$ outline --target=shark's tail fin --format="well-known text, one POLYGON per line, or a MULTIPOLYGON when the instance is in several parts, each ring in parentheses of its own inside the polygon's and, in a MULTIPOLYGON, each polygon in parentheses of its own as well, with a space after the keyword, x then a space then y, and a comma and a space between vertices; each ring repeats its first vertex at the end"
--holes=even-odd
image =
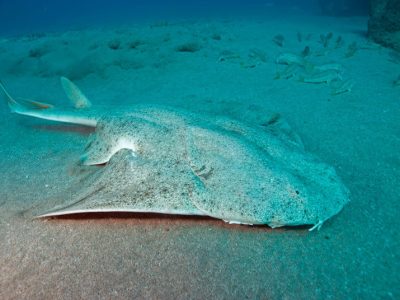
MULTIPOLYGON (((4 94, 11 112, 43 119, 89 126, 96 126, 97 122, 96 118, 90 117, 85 110, 73 109, 56 109, 53 105, 46 103, 23 99, 19 99, 17 100, 10 95, 1 81, 0 82, 0 89, 4 94)), ((70 99, 86 99, 77 87, 73 83, 68 80, 65 87, 63 82, 64 89, 70 99)), ((75 105, 75 108, 89 107, 87 105, 81 106, 75 105)), ((87 104, 91 102, 83 102, 87 104)))
POLYGON ((53 106, 53 105, 45 103, 30 100, 24 99, 15 100, 8 92, 5 87, 3 83, 0 80, 0 88, 3 92, 6 97, 7 101, 7 103, 12 113, 13 112, 18 113, 22 113, 31 110, 42 110, 50 108, 54 107, 53 106))
POLYGON ((0 88, 3 92, 6 97, 7 101, 7 103, 9 107, 12 112, 15 112, 16 108, 19 106, 16 100, 15 101, 7 91, 4 86, 4 85, 0 80, 0 88))

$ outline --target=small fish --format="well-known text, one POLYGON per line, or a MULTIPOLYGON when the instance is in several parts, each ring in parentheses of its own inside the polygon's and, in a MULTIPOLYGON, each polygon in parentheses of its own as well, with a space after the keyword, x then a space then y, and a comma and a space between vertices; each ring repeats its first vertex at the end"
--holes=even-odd
POLYGON ((326 36, 322 34, 320 36, 320 42, 322 43, 324 48, 328 48, 330 40, 332 39, 333 35, 332 31, 331 33, 330 31, 326 36))
POLYGON ((285 69, 281 72, 278 71, 274 79, 288 79, 296 76, 298 71, 300 70, 300 67, 298 65, 292 64, 294 65, 287 65, 285 69))
POLYGON ((319 57, 323 56, 327 56, 330 52, 330 50, 326 48, 322 48, 324 49, 320 49, 319 51, 314 52, 314 56, 319 57))
POLYGON ((343 38, 340 36, 338 36, 335 42, 335 49, 341 48, 344 44, 343 38))
POLYGON ((358 49, 358 46, 356 42, 354 42, 349 45, 345 54, 345 58, 349 58, 354 56, 358 49))
POLYGON ((267 127, 276 123, 281 119, 281 115, 278 113, 273 113, 271 117, 269 118, 270 119, 261 124, 261 126, 267 127))
POLYGON ((301 32, 297 32, 297 38, 298 42, 300 42, 301 43, 303 39, 302 33, 301 32))
POLYGON ((349 80, 337 80, 332 82, 331 85, 331 94, 333 95, 337 95, 349 92, 353 91, 352 90, 353 85, 354 87, 354 83, 352 80, 348 79, 349 80))
POLYGON ((310 55, 310 47, 308 46, 307 45, 301 53, 301 55, 302 57, 306 57, 310 55))
POLYGON ((320 71, 334 70, 335 71, 341 73, 343 72, 343 66, 341 64, 335 63, 328 63, 330 64, 316 65, 314 68, 315 70, 320 71))
POLYGON ((243 68, 249 69, 254 68, 259 64, 257 63, 251 63, 242 61, 241 63, 240 61, 240 66, 243 68))
POLYGON ((334 70, 325 70, 327 71, 315 72, 305 76, 302 76, 300 79, 301 82, 310 83, 320 84, 321 83, 328 83, 328 84, 333 81, 339 79, 341 79, 341 75, 337 72, 334 70))
POLYGON ((240 54, 234 52, 229 50, 225 50, 221 52, 219 58, 218 57, 218 62, 221 62, 229 60, 240 59, 240 54))
POLYGON ((295 64, 298 65, 303 66, 307 64, 307 61, 301 56, 296 54, 290 53, 281 53, 276 59, 276 63, 278 64, 291 65, 295 64))
POLYGON ((273 42, 280 47, 283 47, 284 45, 285 39, 283 35, 279 34, 275 36, 274 35, 273 42))
POLYGON ((258 60, 264 63, 267 62, 267 55, 263 50, 255 48, 254 48, 250 50, 248 55, 249 57, 250 58, 258 60))

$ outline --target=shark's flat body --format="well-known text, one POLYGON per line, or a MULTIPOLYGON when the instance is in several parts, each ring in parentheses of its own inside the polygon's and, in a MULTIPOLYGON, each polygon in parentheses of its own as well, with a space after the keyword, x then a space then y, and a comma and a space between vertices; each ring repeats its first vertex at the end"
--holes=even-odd
POLYGON ((36 102, 22 102, 14 100, 2 87, 12 111, 29 116, 96 127, 95 132, 90 138, 81 160, 82 165, 106 164, 82 182, 78 195, 72 202, 45 213, 41 217, 92 212, 141 212, 192 215, 205 215, 221 219, 231 223, 252 224, 267 224, 272 227, 310 224, 317 228, 328 219, 339 212, 348 201, 348 192, 332 168, 305 151, 299 138, 284 127, 280 131, 277 120, 272 120, 264 126, 248 123, 225 117, 201 115, 178 109, 151 105, 140 105, 127 109, 114 112, 110 108, 104 109, 89 108, 91 104, 75 85, 66 78, 62 78, 63 87, 75 104, 75 108, 70 110, 59 110, 48 104, 36 102))

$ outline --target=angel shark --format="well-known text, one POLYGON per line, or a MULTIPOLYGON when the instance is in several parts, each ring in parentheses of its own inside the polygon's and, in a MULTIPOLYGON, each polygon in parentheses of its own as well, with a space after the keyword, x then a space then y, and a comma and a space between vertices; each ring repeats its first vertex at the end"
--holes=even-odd
POLYGON ((76 197, 70 202, 46 212, 37 217, 48 217, 72 214, 96 212, 137 212, 208 216, 239 224, 265 224, 271 227, 306 225, 319 229, 324 222, 339 212, 349 200, 349 193, 332 167, 328 166, 313 155, 306 152, 300 139, 280 119, 273 117, 262 125, 222 116, 200 114, 175 108, 155 105, 137 105, 114 111, 112 107, 94 107, 76 85, 63 76, 61 82, 66 94, 74 104, 73 108, 60 109, 50 104, 26 100, 16 100, 0 85, 11 111, 20 114, 55 121, 95 127, 80 161, 83 166, 103 165, 82 181, 76 197))

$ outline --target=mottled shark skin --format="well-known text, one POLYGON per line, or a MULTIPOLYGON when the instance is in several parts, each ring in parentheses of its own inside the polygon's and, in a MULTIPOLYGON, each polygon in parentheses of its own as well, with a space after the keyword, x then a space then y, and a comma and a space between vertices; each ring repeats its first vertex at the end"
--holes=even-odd
POLYGON ((220 116, 198 114, 174 108, 154 105, 137 105, 113 113, 111 108, 102 109, 94 107, 76 86, 66 78, 62 78, 62 84, 68 96, 75 104, 75 109, 60 110, 49 104, 29 101, 15 101, 0 84, 11 110, 17 113, 45 119, 72 123, 95 127, 95 132, 90 136, 85 150, 80 159, 82 165, 90 166, 104 164, 81 183, 78 194, 71 202, 44 213, 37 217, 47 217, 90 212, 138 212, 210 216, 230 223, 247 224, 266 224, 272 227, 304 225, 314 225, 311 229, 320 228, 325 221, 338 213, 349 200, 349 193, 333 169, 305 150, 298 136, 289 130, 287 125, 275 116, 262 125, 250 123, 220 116))

